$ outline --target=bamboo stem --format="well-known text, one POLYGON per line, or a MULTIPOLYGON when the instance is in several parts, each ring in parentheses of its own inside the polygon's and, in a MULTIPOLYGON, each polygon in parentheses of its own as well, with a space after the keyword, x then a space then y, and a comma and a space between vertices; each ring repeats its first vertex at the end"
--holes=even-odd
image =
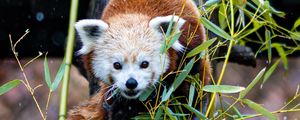
POLYGON ((72 62, 73 52, 74 46, 75 32, 74 26, 77 18, 78 2, 78 0, 72 0, 71 2, 70 15, 69 22, 68 35, 67 44, 64 61, 66 65, 65 72, 62 82, 62 88, 60 96, 60 103, 59 116, 59 120, 64 120, 66 119, 67 107, 68 87, 68 84, 70 76, 70 71, 72 62))

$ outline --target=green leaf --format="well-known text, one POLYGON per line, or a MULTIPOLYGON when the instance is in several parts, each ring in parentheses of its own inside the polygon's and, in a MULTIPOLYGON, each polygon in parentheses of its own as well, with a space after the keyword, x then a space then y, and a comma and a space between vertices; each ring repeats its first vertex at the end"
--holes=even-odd
POLYGON ((204 50, 199 54, 199 58, 204 58, 207 52, 206 53, 206 49, 204 50))
POLYGON ((190 106, 187 104, 183 104, 183 106, 193 113, 199 118, 202 120, 207 120, 208 118, 204 115, 202 115, 204 114, 194 108, 190 106))
POLYGON ((171 95, 175 90, 175 88, 174 87, 170 87, 168 91, 165 95, 166 96, 162 96, 162 100, 161 101, 163 102, 168 100, 171 95))
POLYGON ((189 100, 188 98, 189 102, 188 100, 188 105, 192 106, 192 105, 194 98, 195 93, 195 89, 194 85, 195 87, 195 82, 192 82, 191 86, 190 84, 189 95, 189 100))
POLYGON ((173 86, 176 90, 178 88, 176 87, 180 87, 179 86, 183 81, 186 77, 192 68, 195 61, 194 57, 193 59, 191 59, 187 65, 186 65, 182 71, 175 80, 172 85, 172 88, 173 86))
POLYGON ((274 8, 271 6, 269 6, 269 10, 272 11, 270 12, 280 17, 284 18, 286 14, 284 13, 286 12, 279 11, 274 8))
POLYGON ((174 113, 171 109, 167 107, 165 110, 165 112, 168 116, 170 119, 171 120, 177 120, 177 118, 173 115, 174 113))
POLYGON ((221 0, 207 0, 204 4, 203 6, 208 7, 219 3, 221 0))
POLYGON ((238 86, 224 85, 207 85, 205 86, 204 86, 203 90, 207 92, 211 92, 226 93, 237 93, 245 89, 246 88, 238 86))
MULTIPOLYGON (((288 68, 288 62, 287 55, 284 49, 283 48, 284 44, 274 43, 271 44, 272 48, 275 48, 277 51, 283 63, 285 69, 287 70, 288 68)), ((267 47, 264 47, 261 49, 262 51, 267 49, 267 47)))
POLYGON ((63 63, 63 65, 62 63, 57 73, 54 81, 51 86, 51 90, 54 91, 56 90, 58 86, 62 79, 65 72, 66 64, 63 63))
POLYGON ((300 16, 295 22, 291 30, 291 31, 295 31, 296 29, 300 24, 300 16))
POLYGON ((287 70, 288 68, 288 61, 287 56, 281 44, 275 43, 277 44, 271 44, 274 45, 274 46, 276 49, 279 55, 280 56, 283 63, 285 69, 287 70))
POLYGON ((44 70, 45 80, 47 84, 47 85, 51 90, 51 78, 49 69, 48 64, 47 58, 45 55, 44 64, 44 70))
POLYGON ((18 79, 14 80, 13 80, 6 83, 0 87, 0 95, 1 95, 9 91, 19 85, 22 81, 18 79))
POLYGON ((163 86, 164 88, 162 95, 163 96, 165 96, 167 94, 167 90, 166 86, 163 86))
POLYGON ((263 115, 264 117, 265 115, 268 119, 273 120, 277 120, 277 117, 266 109, 264 108, 260 105, 248 99, 244 99, 243 102, 247 104, 250 108, 263 115))
POLYGON ((248 95, 247 94, 256 84, 261 78, 265 72, 266 68, 263 68, 253 80, 246 88, 246 89, 240 92, 239 97, 239 98, 243 98, 246 96, 244 95, 248 95))
POLYGON ((193 59, 189 61, 189 62, 184 68, 182 71, 175 80, 170 87, 166 95, 162 97, 162 102, 166 101, 167 100, 168 100, 171 95, 184 80, 192 68, 193 65, 195 61, 194 57, 193 59))
POLYGON ((161 105, 156 112, 154 118, 154 120, 160 120, 160 119, 163 114, 163 109, 161 105))
POLYGON ((214 33, 219 36, 227 40, 232 40, 231 36, 226 32, 222 29, 205 18, 203 17, 201 17, 199 18, 201 22, 206 28, 214 33))
POLYGON ((178 33, 177 32, 174 36, 173 35, 167 43, 166 42, 167 46, 164 50, 164 53, 166 53, 169 48, 171 48, 174 43, 178 40, 181 35, 181 32, 178 33))
MULTIPOLYGON (((234 105, 233 107, 233 111, 237 114, 237 118, 242 118, 242 115, 239 111, 234 105)), ((229 104, 228 104, 229 106, 231 105, 229 104)))
POLYGON ((296 40, 300 41, 300 32, 291 32, 290 35, 291 38, 296 40))
POLYGON ((227 16, 225 16, 226 9, 225 8, 226 5, 224 4, 220 4, 219 10, 218 13, 218 21, 221 29, 225 29, 227 26, 226 20, 227 16))
MULTIPOLYGON (((161 48, 161 51, 159 52, 163 53, 167 51, 166 48, 167 44, 167 40, 168 40, 171 33, 172 32, 173 20, 172 20, 171 20, 168 26, 168 28, 165 34, 165 39, 163 44, 161 48)), ((173 19, 174 16, 172 16, 172 19, 173 19)))
POLYGON ((212 38, 214 39, 209 39, 211 40, 206 41, 200 45, 195 48, 187 54, 187 58, 193 57, 194 56, 200 53, 207 48, 212 45, 217 38, 212 38))
POLYGON ((265 33, 265 40, 267 44, 266 45, 266 46, 268 50, 268 61, 271 62, 272 57, 272 53, 271 40, 271 34, 269 30, 266 30, 265 33))
MULTIPOLYGON (((272 9, 270 5, 269 1, 264 1, 264 3, 262 7, 264 7, 262 9, 267 12, 264 12, 263 16, 267 21, 271 22, 276 25, 277 25, 276 21, 274 20, 271 13, 272 13, 272 9)), ((273 10, 275 10, 274 8, 273 10)))
POLYGON ((139 96, 139 100, 142 101, 148 100, 147 99, 155 89, 153 88, 155 87, 151 87, 145 91, 139 96))
POLYGON ((278 59, 267 71, 264 76, 263 83, 261 84, 264 84, 268 79, 274 71, 278 65, 280 61, 280 59, 278 59))
POLYGON ((172 31, 172 29, 174 21, 173 22, 174 14, 171 19, 172 19, 169 24, 168 27, 166 34, 166 37, 169 37, 172 31))

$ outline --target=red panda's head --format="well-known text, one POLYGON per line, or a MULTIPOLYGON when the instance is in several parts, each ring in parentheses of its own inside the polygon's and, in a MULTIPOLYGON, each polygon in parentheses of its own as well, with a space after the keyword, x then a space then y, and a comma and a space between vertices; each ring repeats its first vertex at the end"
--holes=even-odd
MULTIPOLYGON (((185 20, 177 16, 165 16, 150 18, 147 16, 139 14, 127 14, 123 15, 119 15, 111 17, 105 22, 101 20, 91 19, 81 20, 76 23, 75 27, 82 41, 83 45, 79 53, 85 55, 91 52, 91 67, 93 72, 92 74, 97 78, 112 86, 113 89, 119 89, 121 95, 128 99, 136 99, 142 92, 158 82, 161 75, 168 70, 170 62, 170 57, 168 53, 161 53, 161 48, 165 38, 163 34, 168 26, 168 24, 173 20, 177 25, 173 31, 178 32, 180 31, 180 27, 185 23, 185 20)), ((185 48, 177 41, 173 44, 172 48, 177 51, 181 51, 185 48)))

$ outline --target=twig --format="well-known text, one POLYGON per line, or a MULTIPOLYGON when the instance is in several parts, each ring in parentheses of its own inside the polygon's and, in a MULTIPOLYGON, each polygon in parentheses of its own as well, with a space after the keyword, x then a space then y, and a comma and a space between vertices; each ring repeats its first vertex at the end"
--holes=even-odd
MULTIPOLYGON (((29 32, 27 29, 25 33, 15 44, 13 44, 12 39, 10 34, 9 33, 9 38, 12 49, 12 51, 14 55, 19 67, 21 71, 23 76, 26 83, 22 82, 25 86, 26 88, 30 93, 38 109, 43 120, 45 120, 44 114, 43 113, 38 102, 37 101, 36 97, 34 95, 34 89, 31 89, 33 88, 29 85, 31 84, 29 83, 23 67, 22 68, 22 64, 21 64, 19 59, 18 56, 17 52, 15 50, 16 44, 25 37, 25 35, 29 33, 29 32)), ((37 87, 39 87, 38 85, 37 87)))
POLYGON ((51 96, 53 91, 50 89, 49 90, 46 106, 46 110, 45 117, 46 115, 45 120, 46 120, 48 115, 48 110, 51 96))

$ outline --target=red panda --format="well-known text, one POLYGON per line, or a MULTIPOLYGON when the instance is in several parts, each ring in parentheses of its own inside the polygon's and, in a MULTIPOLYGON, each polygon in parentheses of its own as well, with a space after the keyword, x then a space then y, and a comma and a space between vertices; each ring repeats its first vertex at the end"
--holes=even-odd
MULTIPOLYGON (((97 93, 85 102, 69 111, 68 120, 77 120, 98 119, 102 120, 111 119, 128 119, 135 116, 140 112, 147 109, 143 105, 137 98, 145 91, 159 82, 160 77, 178 69, 178 62, 182 56, 182 53, 186 50, 191 50, 206 40, 205 30, 203 26, 198 20, 200 16, 197 8, 192 0, 110 0, 107 6, 106 6, 100 19, 86 19, 78 21, 75 25, 76 30, 80 38, 83 45, 79 52, 83 57, 84 64, 88 74, 88 79, 96 80, 101 88, 97 93), (174 33, 182 32, 179 38, 165 54, 160 51, 165 39, 164 33, 167 31, 168 26, 171 21, 175 22, 173 29, 174 33), (114 98, 108 99, 106 94, 117 91, 114 98)), ((195 64, 193 70, 194 74, 199 73, 201 79, 204 84, 208 84, 210 80, 210 62, 206 59, 202 59, 195 64)), ((179 95, 187 95, 189 86, 188 83, 183 83, 177 91, 179 95)), ((173 80, 169 80, 165 84, 171 84, 173 80)))

